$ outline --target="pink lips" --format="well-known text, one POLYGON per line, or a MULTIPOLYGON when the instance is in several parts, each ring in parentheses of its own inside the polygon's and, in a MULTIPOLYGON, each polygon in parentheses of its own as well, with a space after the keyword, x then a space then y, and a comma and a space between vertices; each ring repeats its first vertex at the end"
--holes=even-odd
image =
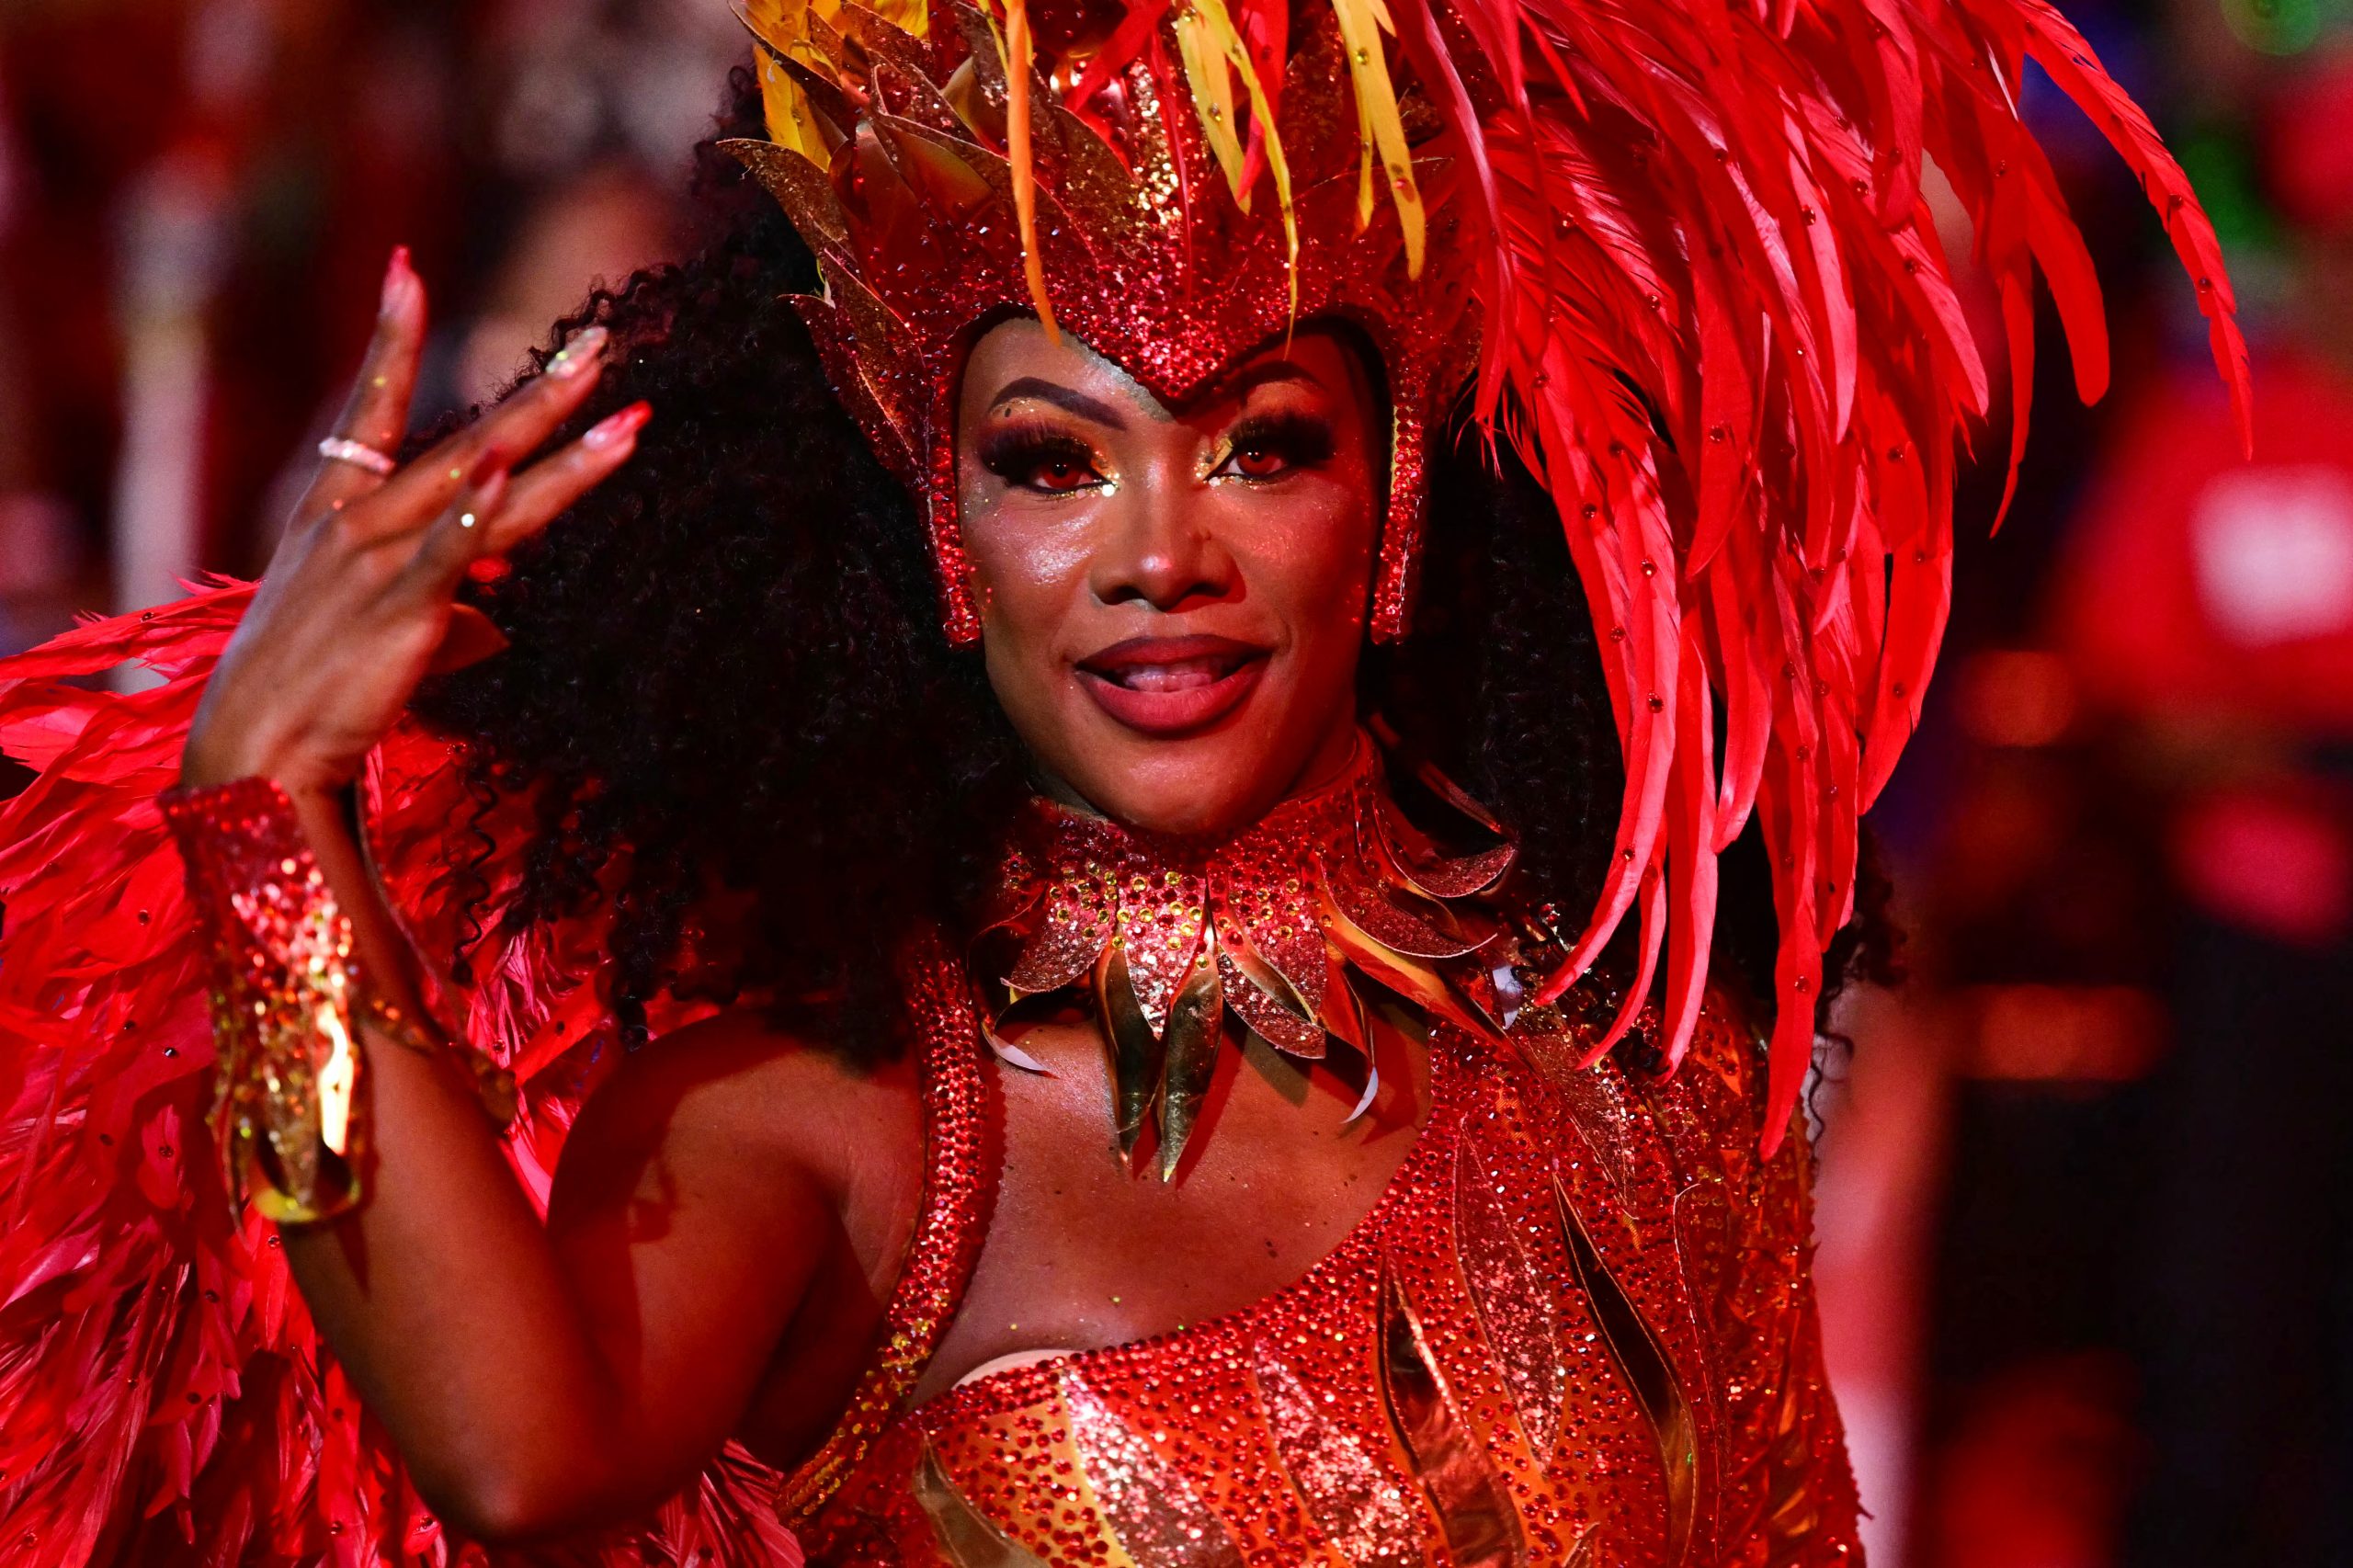
POLYGON ((1110 646, 1083 661, 1076 671, 1082 687, 1110 717, 1131 729, 1152 735, 1176 735, 1210 724, 1236 708, 1258 681, 1267 656, 1267 649, 1223 637, 1199 635, 1173 638, 1134 638, 1110 646))

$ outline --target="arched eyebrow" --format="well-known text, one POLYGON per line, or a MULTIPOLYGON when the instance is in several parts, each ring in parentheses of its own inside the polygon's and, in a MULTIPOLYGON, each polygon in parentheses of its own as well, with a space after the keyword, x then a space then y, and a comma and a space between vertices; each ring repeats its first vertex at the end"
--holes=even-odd
POLYGON ((1232 394, 1239 400, 1259 386, 1272 382, 1295 381, 1320 388, 1324 385, 1319 377, 1301 364, 1286 358, 1271 358, 1248 366, 1237 373, 1232 384, 1232 394))
MULTIPOLYGON (((990 402, 992 412, 1022 398, 1037 398, 1077 416, 1119 431, 1128 429, 1127 418, 1116 405, 1074 389, 1037 376, 1024 376, 1008 382, 998 390, 990 402)), ((1239 401, 1258 386, 1277 382, 1300 382, 1321 389, 1323 382, 1313 372, 1294 361, 1271 358, 1238 370, 1228 388, 1228 394, 1239 401)), ((1154 403, 1152 409, 1163 420, 1170 416, 1154 403)))
POLYGON ((1000 388, 989 403, 993 411, 1011 402, 1025 398, 1038 398, 1074 415, 1120 431, 1127 428, 1127 421, 1120 410, 1112 404, 1066 386, 1037 377, 1020 377, 1000 388))

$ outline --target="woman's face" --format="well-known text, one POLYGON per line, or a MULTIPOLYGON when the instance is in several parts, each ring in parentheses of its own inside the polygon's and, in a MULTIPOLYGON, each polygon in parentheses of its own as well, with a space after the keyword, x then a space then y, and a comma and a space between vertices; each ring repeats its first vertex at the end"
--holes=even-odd
POLYGON ((1358 355, 1331 333, 1310 331, 1243 364, 1224 385, 1196 403, 1171 409, 1115 365, 1066 335, 1053 342, 1034 320, 999 324, 975 344, 963 376, 957 432, 961 521, 982 617, 986 667, 995 693, 1052 787, 1119 821, 1151 831, 1221 836, 1246 826, 1289 792, 1338 771, 1353 745, 1355 684, 1381 506, 1376 406, 1358 355))

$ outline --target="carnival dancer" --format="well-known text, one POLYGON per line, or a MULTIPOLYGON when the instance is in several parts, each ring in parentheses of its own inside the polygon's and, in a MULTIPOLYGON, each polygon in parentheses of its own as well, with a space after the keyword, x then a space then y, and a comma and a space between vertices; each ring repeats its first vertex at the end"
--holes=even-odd
POLYGON ((426 302, 402 257, 347 414, 265 578, 85 629, 0 668, 0 744, 38 775, 1 816, 0 1540, 12 1562, 787 1562, 988 1564, 1638 1564, 1853 1562, 1857 1510, 1811 1306, 1806 1148, 1792 1121, 1823 1001, 1870 909, 1855 826, 1915 722, 1945 612, 1955 439, 1989 397, 1920 189, 1926 154, 1972 209, 2022 385, 2037 266, 2052 279, 2087 391, 2104 375, 2097 291, 2051 175, 2014 112, 2023 60, 2038 59, 2134 162, 2194 276, 2226 376, 2244 380, 2213 233, 2145 121, 2043 0, 1183 1, 754 4, 756 79, 703 168, 718 233, 698 258, 602 296, 504 404, 400 461, 426 302), (110 696, 69 681, 129 659, 164 682, 110 696))

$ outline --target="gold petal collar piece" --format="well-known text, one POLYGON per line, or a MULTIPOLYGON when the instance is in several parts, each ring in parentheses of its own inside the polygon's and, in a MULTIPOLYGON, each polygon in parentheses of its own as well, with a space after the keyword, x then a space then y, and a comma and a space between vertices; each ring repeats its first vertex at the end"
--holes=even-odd
POLYGON ((1113 1074, 1117 1150, 1131 1165, 1146 1127, 1157 1130, 1157 1169, 1166 1180, 1180 1162, 1223 1037, 1247 1030, 1292 1058, 1321 1059, 1336 1040, 1370 1058, 1367 984, 1378 985, 1436 1017, 1497 1034, 1508 1020, 1485 957, 1518 957, 1526 932, 1492 894, 1511 866, 1515 849, 1498 824, 1431 769, 1417 770, 1421 789, 1453 811, 1478 847, 1455 852, 1407 819, 1389 791, 1381 755, 1361 733, 1348 769, 1330 785, 1288 801, 1237 837, 1211 843, 1135 833, 1099 816, 1044 800, 1034 802, 1006 853, 996 905, 975 945, 974 975, 998 984, 982 1013, 999 1055, 1025 1069, 1038 1065, 1004 1035, 1012 1012, 1033 998, 1089 988, 1113 1074))

